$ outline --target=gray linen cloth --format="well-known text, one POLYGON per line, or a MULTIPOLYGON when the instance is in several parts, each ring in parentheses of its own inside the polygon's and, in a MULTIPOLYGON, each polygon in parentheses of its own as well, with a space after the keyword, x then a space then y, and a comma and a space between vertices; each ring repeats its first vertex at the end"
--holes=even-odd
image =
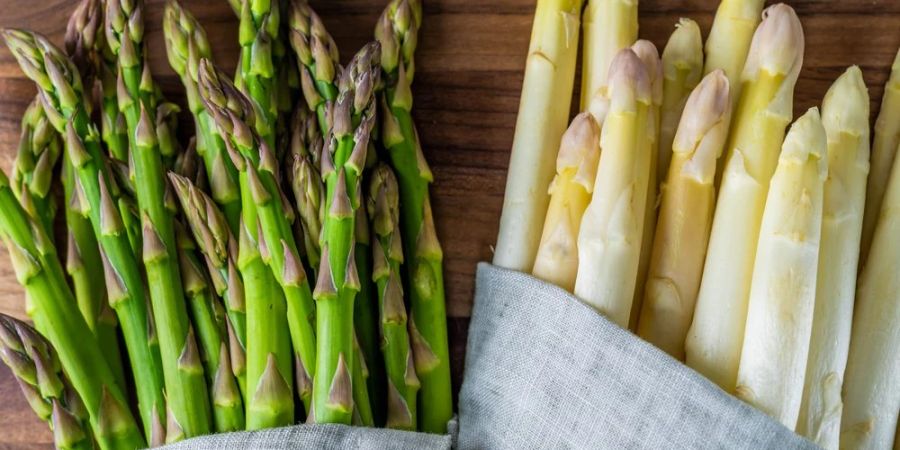
POLYGON ((565 291, 527 275, 482 263, 478 267, 474 308, 469 329, 465 374, 459 400, 459 449, 603 448, 617 449, 816 449, 815 445, 723 391, 692 370, 603 317, 565 291))
POLYGON ((493 449, 592 448, 609 449, 811 449, 817 448, 770 418, 730 396, 692 370, 609 321, 565 291, 527 275, 482 263, 478 266, 474 310, 470 321, 464 381, 459 398, 459 419, 450 423, 450 435, 445 436, 337 425, 299 425, 277 429, 206 436, 167 446, 171 450, 293 449, 298 448, 333 449, 493 449))
MULTIPOLYGON (((371 450, 400 450, 411 449, 434 450, 451 448, 451 436, 409 432, 393 430, 322 424, 303 425, 257 431, 228 433, 200 437, 165 446, 163 450, 241 450, 245 449, 272 450, 304 449, 343 450, 348 449, 371 450)), ((451 423, 451 432, 455 432, 453 423, 451 423)))

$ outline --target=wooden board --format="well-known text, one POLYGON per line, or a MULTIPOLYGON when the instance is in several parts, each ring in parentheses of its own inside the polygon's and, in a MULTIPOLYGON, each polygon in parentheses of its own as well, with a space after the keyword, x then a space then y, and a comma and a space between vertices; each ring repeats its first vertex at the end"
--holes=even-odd
MULTIPOLYGON (((426 154, 435 175, 433 198, 439 237, 444 247, 451 340, 456 388, 460 380, 476 262, 490 260, 498 222, 535 0, 425 0, 425 17, 417 54, 414 111, 426 154)), ((833 79, 849 64, 860 64, 870 89, 874 117, 895 51, 900 43, 900 0, 791 0, 804 25, 807 45, 805 65, 796 90, 796 112, 817 104, 833 79)), ((46 427, 32 415, 5 366, 0 372, 0 449, 51 448, 52 438, 46 427)), ((0 169, 9 170, 18 140, 18 120, 35 91, 32 83, 25 79, 6 47, 0 48, 0 169)), ((371 37, 370 31, 386 0, 312 0, 340 46, 343 61, 371 37)), ((72 0, 0 0, 0 26, 36 29, 60 44, 73 4, 72 0)), ((648 0, 641 2, 641 35, 661 48, 679 16, 694 18, 706 33, 718 2, 714 0, 648 0)), ((212 41, 217 62, 228 71, 234 68, 237 47, 235 18, 224 0, 183 0, 184 5, 202 21, 212 41)), ((147 38, 150 43, 150 65, 168 97, 184 102, 179 81, 168 65, 164 54, 161 21, 164 0, 147 0, 147 38)), ((0 254, 0 312, 24 317, 23 297, 4 250, 0 254)))

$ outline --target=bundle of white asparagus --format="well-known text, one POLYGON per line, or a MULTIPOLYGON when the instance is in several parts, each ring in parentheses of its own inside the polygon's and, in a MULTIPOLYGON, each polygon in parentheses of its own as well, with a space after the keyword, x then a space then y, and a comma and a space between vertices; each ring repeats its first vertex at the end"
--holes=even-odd
POLYGON ((580 110, 564 133, 575 77, 580 1, 538 0, 494 264, 528 273, 564 288, 619 326, 629 329, 733 394, 824 448, 895 449, 900 394, 900 280, 894 274, 900 254, 900 162, 893 158, 900 143, 900 53, 895 61, 875 126, 870 175, 869 98, 860 67, 852 66, 832 84, 819 108, 813 107, 793 123, 795 85, 800 77, 805 45, 801 21, 791 7, 780 3, 763 10, 762 0, 722 0, 704 47, 699 26, 688 18, 679 20, 661 56, 652 42, 638 39, 638 0, 588 0, 582 14, 584 38, 580 110))

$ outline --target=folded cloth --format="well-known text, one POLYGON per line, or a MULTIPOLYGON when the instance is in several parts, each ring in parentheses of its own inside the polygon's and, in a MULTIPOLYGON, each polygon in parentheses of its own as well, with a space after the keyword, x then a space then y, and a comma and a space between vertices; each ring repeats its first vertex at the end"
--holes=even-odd
MULTIPOLYGON (((347 449, 372 450, 414 449, 433 450, 451 449, 451 436, 380 429, 328 424, 303 424, 288 427, 246 432, 225 433, 194 438, 165 446, 164 450, 263 450, 267 449, 276 450, 302 449, 343 450, 347 449)), ((455 423, 451 422, 451 432, 455 431, 455 423)))
POLYGON ((474 309, 469 329, 464 380, 459 399, 459 449, 607 448, 618 449, 813 449, 817 447, 760 412, 729 395, 697 373, 602 316, 564 290, 527 275, 482 263, 478 266, 474 309))

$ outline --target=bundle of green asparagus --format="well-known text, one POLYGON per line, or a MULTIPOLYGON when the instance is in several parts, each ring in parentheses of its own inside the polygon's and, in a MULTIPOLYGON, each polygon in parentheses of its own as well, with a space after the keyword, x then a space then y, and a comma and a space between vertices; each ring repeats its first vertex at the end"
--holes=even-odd
POLYGON ((653 44, 637 39, 637 1, 589 0, 583 12, 584 44, 581 109, 563 134, 568 117, 581 2, 538 0, 494 263, 525 272, 564 288, 623 328, 627 328, 737 396, 826 448, 889 448, 893 442, 900 403, 900 388, 887 380, 900 372, 900 295, 890 274, 900 256, 891 233, 896 227, 898 172, 896 159, 898 63, 896 59, 875 128, 871 183, 865 188, 869 162, 868 94, 859 68, 854 66, 834 82, 819 111, 815 107, 792 125, 794 86, 800 75, 805 44, 801 22, 792 8, 780 3, 763 10, 762 0, 722 0, 703 52, 700 29, 690 19, 680 19, 660 58, 653 44))
POLYGON ((21 139, 11 178, 0 178, 0 231, 26 294, 26 309, 37 331, 11 318, 0 317, 0 357, 12 369, 34 411, 51 425, 58 448, 143 448, 210 433, 291 425, 299 421, 352 424, 445 433, 452 407, 442 265, 429 196, 430 174, 411 115, 415 48, 423 18, 420 0, 391 0, 375 26, 373 39, 344 66, 339 65, 337 46, 306 0, 231 1, 239 21, 240 62, 234 80, 214 66, 210 42, 200 22, 175 0, 166 3, 163 24, 168 61, 183 83, 191 123, 179 127, 179 105, 166 101, 149 68, 142 1, 81 0, 67 27, 65 53, 39 33, 8 29, 1 34, 26 75, 36 83, 39 93, 23 116, 21 139), (54 241, 56 212, 65 211, 65 242, 54 241))

